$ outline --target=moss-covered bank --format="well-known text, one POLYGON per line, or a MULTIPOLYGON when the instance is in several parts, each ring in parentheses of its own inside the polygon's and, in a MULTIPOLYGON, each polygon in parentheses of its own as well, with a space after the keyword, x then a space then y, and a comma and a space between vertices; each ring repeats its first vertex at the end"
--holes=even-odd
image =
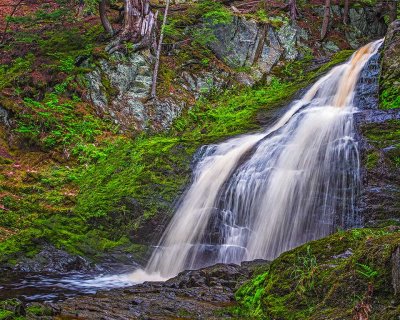
POLYGON ((362 314, 370 319, 394 319, 400 315, 399 296, 394 294, 399 290, 396 270, 398 263, 395 253, 400 245, 400 233, 398 229, 392 227, 384 229, 356 229, 345 232, 341 231, 329 237, 309 243, 283 254, 272 263, 268 271, 257 276, 238 290, 236 296, 239 306, 234 311, 237 315, 245 318, 278 319, 359 319, 362 314))

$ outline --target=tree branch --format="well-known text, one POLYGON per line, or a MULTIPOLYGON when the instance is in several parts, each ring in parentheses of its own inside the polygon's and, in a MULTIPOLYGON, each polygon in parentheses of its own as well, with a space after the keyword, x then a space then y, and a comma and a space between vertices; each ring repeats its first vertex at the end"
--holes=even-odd
MULTIPOLYGON (((0 44, 3 44, 5 40, 7 31, 10 23, 9 19, 6 19, 6 23, 2 38, 0 42, 0 44)), ((23 1, 24 0, 19 0, 14 6, 13 11, 12 11, 10 16, 8 17, 10 18, 14 15, 17 10, 17 9, 21 4, 23 1)))

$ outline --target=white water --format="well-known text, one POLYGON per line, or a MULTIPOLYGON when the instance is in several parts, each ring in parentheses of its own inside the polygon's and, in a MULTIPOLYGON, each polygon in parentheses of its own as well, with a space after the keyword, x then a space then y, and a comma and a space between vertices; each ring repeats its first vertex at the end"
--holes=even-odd
POLYGON ((131 275, 132 281, 161 280, 174 276, 184 269, 194 269, 219 262, 232 263, 255 259, 273 259, 283 252, 311 240, 323 237, 333 232, 338 227, 354 226, 358 224, 355 208, 355 200, 359 179, 359 160, 356 143, 354 139, 353 116, 355 109, 353 105, 354 90, 362 68, 383 42, 380 40, 361 48, 344 64, 334 68, 310 88, 300 100, 294 102, 287 112, 270 128, 263 133, 244 135, 206 148, 194 172, 194 181, 185 194, 178 209, 153 254, 145 270, 138 270, 131 275))

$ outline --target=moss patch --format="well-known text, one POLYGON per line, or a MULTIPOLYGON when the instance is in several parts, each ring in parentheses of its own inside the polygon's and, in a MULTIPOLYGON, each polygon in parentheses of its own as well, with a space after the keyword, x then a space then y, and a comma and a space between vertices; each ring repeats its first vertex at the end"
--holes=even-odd
POLYGON ((386 229, 357 229, 346 232, 339 232, 331 236, 305 245, 283 254, 272 263, 268 272, 258 276, 250 281, 237 291, 236 298, 240 306, 236 310, 237 314, 244 317, 270 319, 339 319, 350 318, 356 315, 362 302, 368 304, 373 310, 368 312, 371 319, 392 319, 398 312, 399 297, 394 296, 391 280, 391 263, 392 253, 400 244, 400 231, 388 228, 386 229), (368 299, 368 291, 373 288, 372 298, 368 299))
POLYGON ((378 163, 381 153, 384 161, 390 166, 396 168, 400 168, 400 120, 393 120, 378 124, 369 124, 362 127, 363 134, 374 148, 367 156, 366 161, 367 168, 372 169, 378 163))

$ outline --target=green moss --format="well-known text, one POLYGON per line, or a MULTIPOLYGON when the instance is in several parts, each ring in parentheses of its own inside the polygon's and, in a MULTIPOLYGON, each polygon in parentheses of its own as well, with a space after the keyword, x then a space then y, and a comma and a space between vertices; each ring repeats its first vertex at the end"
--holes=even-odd
POLYGON ((32 67, 34 56, 33 54, 29 54, 22 58, 16 58, 11 64, 7 65, 0 65, 0 91, 7 87, 13 86, 18 87, 24 84, 25 80, 23 76, 30 72, 32 67))
POLYGON ((49 308, 43 305, 38 305, 35 304, 31 305, 26 308, 26 312, 28 317, 43 316, 51 316, 53 315, 53 311, 49 308))
POLYGON ((368 141, 375 149, 368 154, 366 160, 368 169, 375 167, 379 158, 379 154, 377 150, 384 150, 384 157, 388 162, 390 164, 395 167, 400 167, 400 120, 393 120, 378 124, 374 124, 364 125, 362 128, 363 135, 367 137, 368 141))
POLYGON ((390 319, 391 312, 384 307, 399 299, 394 296, 391 286, 391 257, 394 250, 399 246, 400 232, 389 229, 357 229, 345 232, 339 232, 331 236, 305 245, 283 254, 272 263, 268 272, 258 276, 250 281, 238 290, 236 296, 239 306, 235 311, 244 317, 268 319, 341 319, 353 316, 356 304, 365 298, 369 284, 374 288, 372 304, 371 319, 390 319), (347 256, 339 256, 349 249, 353 253, 347 256))
POLYGON ((1 310, 0 308, 0 320, 6 320, 13 319, 14 313, 10 311, 6 310, 1 310))
POLYGON ((377 151, 373 151, 369 153, 368 152, 366 159, 366 166, 368 169, 372 169, 376 167, 378 163, 379 159, 379 153, 377 151))
POLYGON ((389 88, 382 91, 380 95, 380 106, 381 108, 386 110, 400 108, 400 86, 393 85, 393 86, 389 88))
POLYGON ((9 300, 0 301, 0 320, 21 320, 25 319, 25 311, 21 301, 20 301, 16 299, 7 299, 9 300))

